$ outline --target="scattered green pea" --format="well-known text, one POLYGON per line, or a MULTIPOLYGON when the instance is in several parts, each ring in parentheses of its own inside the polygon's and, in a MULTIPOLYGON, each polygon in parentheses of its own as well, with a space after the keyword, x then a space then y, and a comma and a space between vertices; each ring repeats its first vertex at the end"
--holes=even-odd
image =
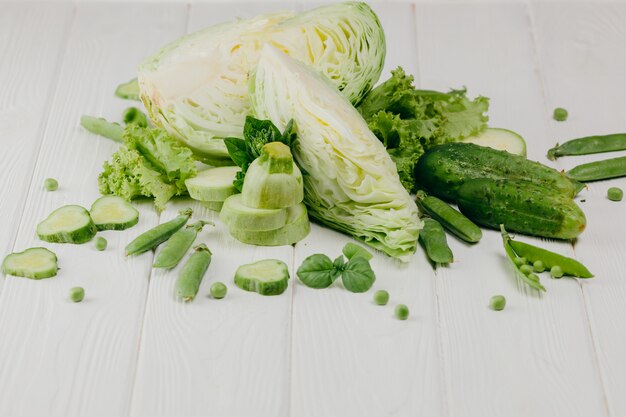
POLYGON ((95 240, 95 246, 96 250, 100 251, 104 251, 107 247, 108 243, 106 239, 104 237, 98 236, 95 240))
POLYGON ((221 299, 225 297, 227 293, 227 289, 226 285, 221 282, 216 282, 211 285, 210 289, 210 293, 213 298, 217 299, 221 299))
POLYGON ((563 121, 567 120, 568 116, 568 112, 567 110, 563 108, 558 107, 554 109, 553 116, 554 120, 559 121, 563 121))
POLYGON ((374 303, 378 305, 385 305, 388 303, 389 297, 389 293, 385 290, 379 290, 374 293, 374 303))
POLYGON ((615 187, 610 187, 607 192, 607 196, 609 200, 614 201, 621 201, 623 198, 623 191, 621 188, 615 187))
POLYGON ((58 188, 58 182, 56 179, 52 178, 46 178, 44 182, 44 188, 48 191, 56 191, 58 188))
POLYGON ((408 307, 404 304, 398 304, 395 308, 394 312, 395 316, 398 320, 405 320, 407 319, 409 315, 409 311, 408 307))
POLYGON ((489 304, 490 308, 495 311, 500 311, 504 309, 506 305, 506 298, 502 295, 496 295, 492 297, 491 298, 489 304))
POLYGON ((81 287, 72 287, 69 292, 69 299, 73 302, 80 302, 84 299, 85 293, 84 289, 81 287))
POLYGON ((518 257, 514 258, 514 263, 519 267, 523 265, 527 264, 527 259, 524 257, 518 257))
POLYGON ((550 269, 550 273, 552 277, 557 279, 561 278, 564 274, 564 272, 560 266, 556 265, 550 269))
POLYGON ((525 264, 521 266, 520 265, 519 269, 524 275, 528 275, 532 273, 533 271, 533 267, 527 264, 525 264))
POLYGON ((540 273, 545 271, 546 269, 545 265, 544 264, 541 260, 538 260, 533 263, 533 268, 534 272, 536 272, 540 273))

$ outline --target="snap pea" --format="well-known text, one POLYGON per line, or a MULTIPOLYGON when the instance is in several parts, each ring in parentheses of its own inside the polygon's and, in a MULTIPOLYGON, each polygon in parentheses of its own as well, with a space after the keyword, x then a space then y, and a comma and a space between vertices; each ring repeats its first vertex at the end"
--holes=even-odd
POLYGON ((519 265, 514 261, 520 257, 513 249, 511 243, 513 242, 503 225, 500 225, 504 248, 517 277, 526 283, 532 288, 542 291, 546 291, 545 287, 543 287, 538 277, 534 274, 532 274, 532 266, 525 264, 519 265), (522 272, 522 269, 527 270, 526 266, 531 270, 527 273, 522 272))
POLYGON ((556 265, 550 269, 550 273, 553 278, 557 279, 561 278, 564 274, 562 269, 560 266, 556 265))
POLYGON ((548 151, 548 159, 553 160, 561 156, 574 155, 582 155, 599 153, 626 150, 626 133, 616 133, 618 134, 599 135, 584 137, 570 140, 554 147, 548 151))
POLYGON ((480 228, 465 216, 443 201, 436 197, 430 196, 422 191, 418 191, 416 195, 416 202, 421 211, 428 215, 438 222, 451 233, 463 240, 469 243, 477 243, 482 237, 482 232, 480 228))
POLYGON ((538 272, 540 273, 545 271, 546 269, 545 265, 544 265, 543 261, 539 260, 538 260, 533 263, 533 268, 534 272, 538 272))
POLYGON ((523 265, 522 264, 519 268, 520 272, 521 272, 525 275, 527 275, 527 276, 533 272, 533 267, 527 264, 523 265))
POLYGON ((447 243, 445 233, 441 225, 436 220, 429 218, 424 219, 424 226, 419 235, 419 241, 431 261, 437 263, 446 264, 453 261, 453 254, 447 243))
POLYGON ((595 181, 626 176, 626 157, 618 157, 579 165, 573 168, 566 173, 568 177, 575 180, 585 182, 595 181))
POLYGON ((192 213, 192 209, 188 208, 179 212, 179 216, 165 223, 163 223, 141 234, 127 245, 125 249, 126 255, 135 255, 140 254, 155 248, 160 244, 169 239, 172 235, 186 224, 192 213))
POLYGON ((99 118, 86 115, 81 116, 80 124, 87 130, 95 134, 112 139, 117 142, 124 142, 123 136, 124 128, 117 123, 112 123, 103 118, 99 118))
POLYGON ((213 225, 213 223, 201 220, 195 223, 187 225, 186 227, 175 232, 167 241, 157 255, 153 267, 169 269, 174 268, 182 259, 195 240, 198 234, 202 229, 204 225, 209 224, 213 225))
POLYGON ((192 301, 197 294, 202 280, 211 262, 211 258, 212 254, 205 244, 201 244, 194 248, 195 252, 193 253, 185 264, 179 275, 175 285, 175 295, 185 301, 192 301))

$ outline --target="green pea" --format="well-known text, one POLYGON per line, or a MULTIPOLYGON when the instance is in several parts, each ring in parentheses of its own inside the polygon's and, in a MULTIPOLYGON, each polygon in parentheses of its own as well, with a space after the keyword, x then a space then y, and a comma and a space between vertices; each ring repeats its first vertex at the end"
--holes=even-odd
POLYGON ((225 297, 227 293, 227 289, 226 285, 221 282, 216 282, 211 285, 210 289, 210 293, 213 298, 217 299, 221 299, 225 297))
POLYGON ((492 297, 491 298, 489 304, 489 305, 491 309, 496 311, 500 311, 504 309, 506 305, 506 298, 502 295, 496 295, 492 297))
POLYGON ((80 302, 84 299, 85 293, 84 289, 81 287, 72 287, 69 292, 69 299, 73 302, 80 302))
POLYGON ((388 303, 389 299, 389 293, 385 290, 379 290, 374 293, 373 300, 374 298, 374 303, 378 305, 385 305, 388 303))
POLYGON ((553 116, 554 120, 559 121, 563 121, 567 120, 568 116, 568 112, 565 108, 556 107, 553 112, 553 116))
POLYGON ((620 188, 616 187, 612 187, 608 189, 607 194, 608 199, 612 201, 621 201, 623 198, 623 190, 620 188))
POLYGON ((44 188, 48 191, 56 191, 58 188, 58 182, 56 179, 52 178, 46 178, 44 182, 44 188))
POLYGON ((527 259, 524 257, 516 257, 514 260, 515 265, 516 265, 519 267, 523 265, 527 264, 527 259))
POLYGON ((539 273, 544 272, 546 268, 543 262, 544 261, 538 260, 533 263, 533 268, 534 272, 538 272, 539 273))
POLYGON ((408 318, 409 314, 409 308, 404 304, 398 304, 395 308, 394 312, 395 316, 398 320, 405 320, 408 318))
POLYGON ((520 265, 519 269, 524 275, 528 275, 532 273, 533 271, 533 267, 527 264, 525 264, 521 266, 520 265))
POLYGON ((550 273, 552 277, 556 279, 560 279, 564 274, 564 272, 560 266, 556 265, 550 269, 550 273))
POLYGON ((103 237, 98 236, 95 240, 95 246, 96 250, 100 251, 104 251, 107 247, 108 244, 107 240, 103 237))

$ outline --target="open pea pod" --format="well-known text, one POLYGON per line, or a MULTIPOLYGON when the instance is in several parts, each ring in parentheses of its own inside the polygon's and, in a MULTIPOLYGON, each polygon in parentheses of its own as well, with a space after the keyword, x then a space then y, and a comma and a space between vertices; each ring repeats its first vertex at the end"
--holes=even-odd
POLYGON ((538 247, 522 242, 516 241, 511 239, 510 244, 515 253, 520 257, 526 258, 529 262, 533 263, 537 261, 541 261, 548 270, 554 266, 560 266, 564 274, 564 275, 582 278, 590 278, 594 276, 584 265, 576 260, 538 247))

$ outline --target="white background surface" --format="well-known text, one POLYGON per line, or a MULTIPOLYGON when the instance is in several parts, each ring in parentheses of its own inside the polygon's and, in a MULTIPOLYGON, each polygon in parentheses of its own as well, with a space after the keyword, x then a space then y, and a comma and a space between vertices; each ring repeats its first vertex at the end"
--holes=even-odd
MULTIPOLYGON (((605 198, 608 186, 626 187, 626 179, 592 184, 580 197, 589 227, 575 244, 522 238, 582 260, 597 276, 587 281, 541 279, 549 291, 541 296, 517 282, 506 262, 498 232, 486 231, 480 244, 470 247, 449 236, 456 263, 433 271, 420 250, 406 266, 377 254, 372 264, 379 277, 373 289, 387 289, 391 294, 390 306, 378 307, 371 302, 372 292, 356 296, 339 287, 315 291, 299 284, 292 271, 311 253, 338 254, 349 238, 316 226, 309 237, 293 247, 261 248, 236 243, 221 226, 205 229, 199 237, 214 251, 213 262, 195 301, 186 305, 176 301, 172 294, 177 272, 151 271, 152 253, 124 260, 121 249, 138 233, 171 218, 190 202, 178 200, 159 216, 149 204, 139 204, 140 224, 125 232, 104 232, 110 248, 98 253, 90 243, 81 246, 44 244, 57 252, 61 269, 57 278, 39 281, 0 276, 0 417, 63 416, 224 416, 312 417, 451 416, 615 417, 626 415, 626 309, 625 304, 626 202, 614 203, 605 198), (288 291, 279 297, 263 297, 237 289, 232 282, 234 271, 241 263, 270 257, 284 259, 293 273, 288 291), (220 302, 207 297, 211 282, 226 281, 230 294, 220 302), (79 305, 66 301, 67 289, 78 284, 86 289, 86 300, 79 305), (505 294, 508 304, 502 313, 488 310, 488 299, 495 294, 505 294), (412 313, 405 323, 392 318, 395 303, 407 303, 412 313)), ((312 6, 299 2, 121 4, 93 2, 20 3, 1 1, 0 10, 0 253, 41 245, 33 227, 56 207, 74 202, 88 207, 98 195, 96 179, 102 164, 116 148, 116 144, 83 131, 77 123, 81 114, 101 115, 115 121, 130 103, 113 97, 116 85, 133 77, 137 62, 166 42, 210 24, 282 8, 302 9, 312 6), (58 178, 61 188, 52 194, 42 190, 45 177, 58 178)), ((626 3, 478 2, 373 3, 386 31, 388 51, 384 75, 399 64, 415 75, 419 87, 434 89, 467 86, 470 94, 491 97, 490 124, 517 130, 527 139, 529 158, 547 163, 545 153, 554 143, 574 137, 626 131, 626 3), (555 106, 567 107, 571 116, 565 124, 553 121, 550 114, 555 106)), ((563 158, 552 166, 565 170, 583 162, 622 155, 618 154, 563 158)), ((216 217, 195 203, 195 219, 216 217)))

